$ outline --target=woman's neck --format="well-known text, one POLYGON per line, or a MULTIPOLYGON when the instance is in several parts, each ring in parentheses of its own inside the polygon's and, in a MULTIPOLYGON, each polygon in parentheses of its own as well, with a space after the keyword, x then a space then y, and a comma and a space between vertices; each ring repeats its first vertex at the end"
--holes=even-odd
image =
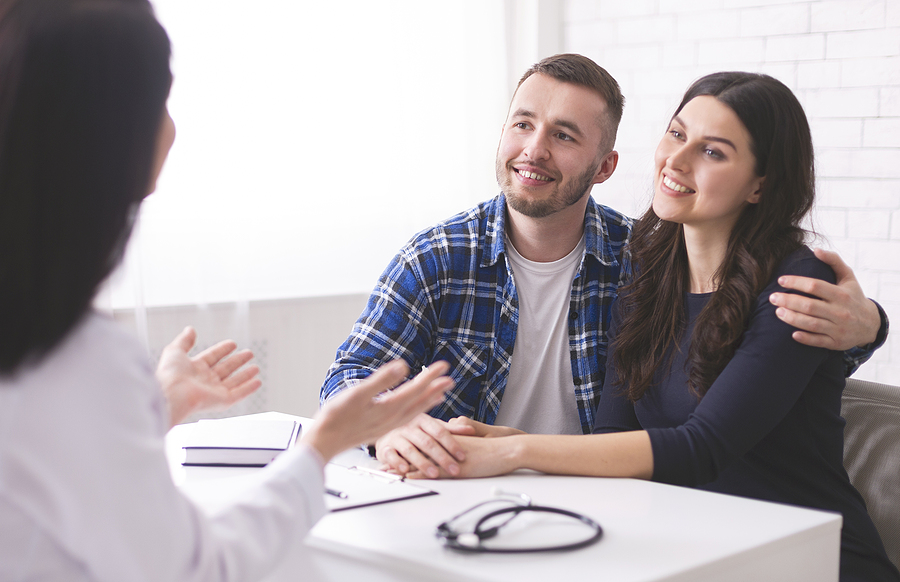
POLYGON ((683 225, 685 245, 688 259, 689 277, 689 293, 710 293, 716 291, 719 285, 716 276, 725 259, 730 233, 730 229, 724 232, 718 229, 708 229, 687 225, 683 225))

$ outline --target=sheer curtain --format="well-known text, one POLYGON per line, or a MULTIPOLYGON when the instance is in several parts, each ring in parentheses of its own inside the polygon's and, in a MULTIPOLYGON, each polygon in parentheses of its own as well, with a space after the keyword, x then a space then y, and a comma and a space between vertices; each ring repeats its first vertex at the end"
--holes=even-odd
POLYGON ((151 0, 172 41, 174 82, 168 103, 178 134, 155 193, 145 201, 124 262, 96 302, 135 329, 154 359, 183 325, 193 324, 200 333, 199 349, 228 336, 255 351, 264 388, 229 413, 274 409, 312 415, 322 375, 382 269, 401 245, 420 230, 497 194, 493 159, 509 99, 520 71, 540 56, 533 52, 539 30, 559 30, 558 0, 462 0, 442 3, 416 0, 151 0))
POLYGON ((494 194, 493 156, 509 93, 506 68, 504 3, 498 0, 437 3, 406 0, 304 2, 295 0, 152 0, 172 39, 174 83, 168 105, 179 133, 155 193, 146 200, 123 266, 100 302, 115 309, 216 303, 367 292, 392 254, 416 231, 494 194))

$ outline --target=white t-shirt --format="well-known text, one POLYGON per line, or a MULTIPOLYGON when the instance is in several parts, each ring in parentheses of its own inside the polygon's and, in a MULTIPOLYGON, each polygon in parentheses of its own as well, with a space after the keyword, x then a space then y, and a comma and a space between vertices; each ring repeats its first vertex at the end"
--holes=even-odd
POLYGON ((290 543, 304 534, 324 514, 323 471, 318 455, 306 446, 294 447, 261 472, 260 482, 232 505, 209 516, 200 511, 174 486, 164 452, 164 438, 168 425, 165 402, 145 353, 136 340, 111 320, 92 313, 38 366, 22 369, 14 376, 0 378, 0 581, 36 580, 133 582, 257 580, 274 566, 290 543))
POLYGON ((569 307, 572 284, 585 251, 585 241, 583 236, 578 245, 566 256, 554 262, 544 263, 531 261, 521 256, 507 238, 506 246, 518 296, 519 314, 516 339, 507 382, 495 424, 515 427, 530 433, 555 434, 583 434, 576 401, 569 344, 569 307))

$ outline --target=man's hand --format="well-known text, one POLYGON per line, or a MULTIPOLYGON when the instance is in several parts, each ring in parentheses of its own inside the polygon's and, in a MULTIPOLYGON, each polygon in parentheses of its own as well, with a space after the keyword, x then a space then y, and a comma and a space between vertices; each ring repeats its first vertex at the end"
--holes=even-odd
POLYGON ((768 300, 777 307, 776 315, 785 322, 804 331, 795 331, 792 337, 797 341, 807 345, 841 351, 875 342, 882 321, 875 304, 865 296, 852 271, 836 253, 816 248, 815 256, 832 267, 836 276, 836 286, 818 279, 794 276, 782 276, 778 281, 781 286, 815 296, 811 298, 789 293, 773 293, 768 300))
POLYGON ((254 365, 241 368, 254 357, 248 349, 234 353, 237 344, 229 340, 218 343, 192 358, 187 355, 195 344, 197 335, 193 328, 187 326, 162 352, 156 373, 169 407, 171 426, 177 424, 193 413, 204 410, 224 410, 261 387, 261 382, 257 377, 260 368, 254 365))
POLYGON ((391 390, 406 378, 409 369, 401 359, 386 364, 358 384, 343 391, 329 400, 316 416, 316 421, 301 440, 317 449, 326 461, 344 449, 374 440, 388 431, 405 424, 416 415, 437 405, 443 398, 444 393, 453 387, 454 383, 446 374, 450 366, 445 362, 436 362, 410 380, 391 390))
POLYGON ((516 444, 519 442, 513 434, 512 438, 503 437, 493 438, 481 438, 466 436, 460 436, 458 440, 466 456, 465 462, 461 463, 459 470, 453 474, 448 473, 445 469, 441 468, 438 472, 429 474, 415 468, 407 474, 408 478, 414 479, 455 478, 480 478, 507 474, 518 468, 516 457, 518 450, 516 444))
POLYGON ((440 475, 439 468, 452 476, 458 475, 460 470, 458 463, 465 460, 464 451, 445 423, 423 413, 418 415, 409 423, 386 434, 376 441, 376 451, 378 459, 393 470, 404 475, 414 469, 431 478, 436 478, 440 475))

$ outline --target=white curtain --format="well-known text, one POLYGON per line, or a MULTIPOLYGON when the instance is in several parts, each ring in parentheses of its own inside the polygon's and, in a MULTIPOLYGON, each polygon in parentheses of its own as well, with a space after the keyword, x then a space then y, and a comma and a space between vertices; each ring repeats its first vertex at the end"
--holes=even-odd
POLYGON ((396 250, 415 232, 495 194, 493 157, 511 89, 506 72, 505 7, 502 1, 423 2, 419 0, 345 0, 341 1, 255 0, 153 0, 157 14, 172 38, 174 83, 169 103, 178 134, 155 194, 146 200, 124 264, 99 302, 115 309, 214 303, 367 292, 396 250))

